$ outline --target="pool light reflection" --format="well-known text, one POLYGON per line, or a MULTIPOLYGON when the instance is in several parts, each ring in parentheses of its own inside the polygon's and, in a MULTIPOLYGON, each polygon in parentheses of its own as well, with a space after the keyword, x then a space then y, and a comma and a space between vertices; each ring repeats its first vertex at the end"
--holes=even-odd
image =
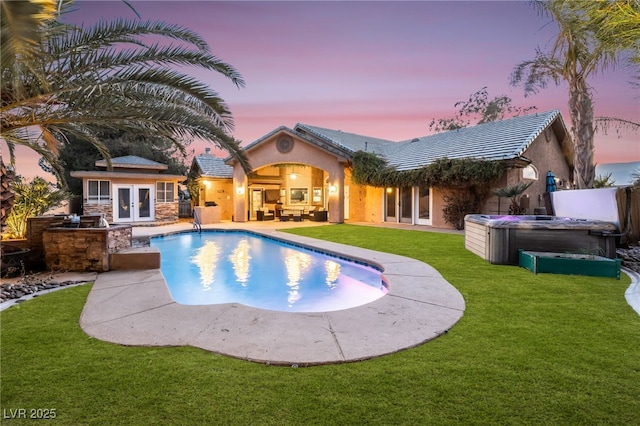
POLYGON ((249 276, 250 264, 251 257, 249 253, 249 244, 247 239, 241 240, 228 258, 231 262, 236 276, 236 280, 241 283, 242 286, 246 287, 249 276))
POLYGON ((287 284, 290 288, 287 300, 290 307, 301 298, 299 291, 299 283, 303 274, 311 265, 311 256, 302 252, 295 252, 285 257, 285 264, 287 272, 287 276, 288 280, 287 284))
POLYGON ((191 262, 198 266, 200 273, 201 283, 205 292, 211 289, 211 285, 214 281, 215 269, 220 253, 220 249, 216 243, 212 241, 206 241, 204 245, 196 251, 196 254, 191 258, 191 262))
POLYGON ((331 260, 325 261, 326 281, 327 286, 331 289, 336 288, 338 279, 340 272, 340 264, 331 260))

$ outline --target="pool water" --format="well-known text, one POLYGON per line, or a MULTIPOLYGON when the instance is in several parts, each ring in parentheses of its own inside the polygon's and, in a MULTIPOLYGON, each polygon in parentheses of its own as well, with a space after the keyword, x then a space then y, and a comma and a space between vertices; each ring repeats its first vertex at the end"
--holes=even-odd
POLYGON ((157 247, 161 254, 161 268, 173 299, 179 304, 196 305, 238 303, 253 307, 271 310, 294 312, 323 312, 341 310, 369 303, 383 296, 387 291, 380 271, 372 267, 248 232, 234 231, 219 232, 185 233, 152 238, 151 245, 157 247))

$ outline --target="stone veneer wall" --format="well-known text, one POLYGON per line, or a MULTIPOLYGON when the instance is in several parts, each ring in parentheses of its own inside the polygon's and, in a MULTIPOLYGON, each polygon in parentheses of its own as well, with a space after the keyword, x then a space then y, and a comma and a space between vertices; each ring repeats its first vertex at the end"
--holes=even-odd
MULTIPOLYGON (((168 203, 155 203, 154 207, 155 211, 155 215, 154 222, 159 223, 176 223, 179 219, 179 201, 168 203)), ((106 219, 109 223, 113 223, 113 212, 111 204, 89 204, 85 203, 83 206, 83 211, 85 215, 104 214, 106 219)))
POLYGON ((91 204, 83 203, 83 215, 100 215, 104 214, 106 219, 109 223, 113 223, 113 213, 111 204, 91 204))
POLYGON ((179 217, 179 201, 169 203, 155 203, 155 221, 163 223, 173 223, 178 221, 179 217))
POLYGON ((104 272, 109 270, 109 255, 123 249, 131 247, 132 231, 131 225, 113 225, 108 228, 54 228, 46 229, 43 233, 43 242, 46 267, 51 270, 84 271, 104 272))

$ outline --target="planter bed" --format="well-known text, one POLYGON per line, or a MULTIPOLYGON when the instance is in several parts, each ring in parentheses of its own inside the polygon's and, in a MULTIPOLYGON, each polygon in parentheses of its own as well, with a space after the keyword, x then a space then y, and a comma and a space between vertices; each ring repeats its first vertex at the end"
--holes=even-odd
POLYGON ((573 275, 580 275, 610 277, 620 279, 621 260, 586 254, 557 253, 549 252, 540 252, 519 250, 519 266, 523 267, 531 271, 535 274, 540 273, 549 273, 573 275))

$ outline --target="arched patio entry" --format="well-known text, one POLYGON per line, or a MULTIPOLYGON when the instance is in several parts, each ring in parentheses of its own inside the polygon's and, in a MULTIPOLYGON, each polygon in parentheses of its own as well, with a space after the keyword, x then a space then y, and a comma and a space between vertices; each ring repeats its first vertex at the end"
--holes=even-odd
MULTIPOLYGON (((328 209, 328 220, 332 223, 344 223, 344 168, 347 161, 346 153, 339 152, 339 150, 321 146, 317 143, 302 136, 291 129, 281 127, 244 148, 254 172, 248 177, 241 166, 232 158, 227 163, 233 167, 234 207, 234 221, 243 222, 251 219, 253 203, 258 191, 278 190, 281 201, 286 208, 291 204, 296 207, 325 205, 328 209)), ((274 200, 275 194, 270 192, 269 199, 274 200)), ((266 193, 262 192, 263 201, 266 193)))

